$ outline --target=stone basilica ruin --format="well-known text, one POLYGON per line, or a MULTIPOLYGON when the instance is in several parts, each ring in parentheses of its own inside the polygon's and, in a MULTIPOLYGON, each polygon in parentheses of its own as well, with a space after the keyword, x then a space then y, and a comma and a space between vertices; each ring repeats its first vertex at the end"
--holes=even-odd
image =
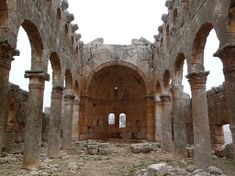
MULTIPOLYGON (((168 14, 162 14, 163 24, 158 28, 159 34, 154 36, 156 42, 152 43, 143 38, 133 39, 131 45, 108 45, 103 43, 103 39, 99 38, 87 44, 82 43, 80 34, 76 33, 79 25, 73 24, 74 16, 68 12, 68 0, 0 0, 0 151, 23 151, 23 168, 30 169, 39 167, 40 161, 40 155, 41 141, 46 138, 48 146, 48 158, 58 158, 61 149, 71 149, 73 141, 90 139, 101 140, 116 138, 126 141, 132 139, 154 141, 160 143, 163 150, 184 152, 189 144, 194 146, 194 161, 197 166, 204 168, 210 165, 212 150, 219 155, 223 150, 222 145, 224 144, 223 129, 223 124, 229 124, 234 142, 235 138, 235 0, 166 0, 168 14), (9 75, 14 57, 20 54, 16 47, 17 37, 20 26, 24 28, 29 38, 32 50, 31 69, 25 72, 25 78, 29 78, 29 92, 23 91, 16 85, 9 83, 9 75), (207 92, 205 88, 208 73, 204 68, 204 48, 208 34, 213 28, 216 32, 220 45, 214 56, 222 61, 225 83, 220 87, 207 92), (51 79, 53 84, 48 127, 45 127, 48 122, 42 123, 43 115, 43 96, 45 81, 51 79), (183 64, 187 62, 188 79, 191 88, 192 98, 183 92, 183 64), (47 68, 50 63, 54 74, 48 75, 47 68)), ((233 150, 235 151, 235 145, 233 141, 233 150)))

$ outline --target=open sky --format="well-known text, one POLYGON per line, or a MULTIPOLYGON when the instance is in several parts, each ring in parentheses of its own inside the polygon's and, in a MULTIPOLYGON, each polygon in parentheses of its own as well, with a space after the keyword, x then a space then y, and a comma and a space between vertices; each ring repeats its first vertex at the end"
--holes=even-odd
MULTIPOLYGON (((154 41, 153 36, 158 34, 158 26, 162 24, 161 17, 162 13, 168 13, 166 8, 164 5, 166 0, 90 0, 68 0, 70 5, 68 10, 75 15, 75 21, 72 23, 76 23, 80 26, 78 32, 82 34, 82 42, 87 43, 99 37, 103 37, 106 44, 130 44, 132 39, 143 37, 152 42, 154 41)), ((19 34, 17 46, 21 53, 19 57, 15 57, 15 61, 12 62, 12 69, 10 75, 10 81, 19 85, 23 89, 28 90, 28 79, 24 79, 24 71, 30 69, 31 55, 31 49, 27 35, 21 27, 19 34)), ((218 49, 219 43, 215 33, 213 30, 208 38, 205 50, 205 69, 210 71, 210 74, 208 78, 207 89, 209 89, 213 86, 219 86, 224 80, 222 69, 222 64, 218 58, 213 58, 213 53, 218 49)), ((45 87, 44 106, 50 106, 50 102, 51 82, 47 82, 45 87)), ((184 77, 183 83, 185 88, 185 92, 191 94, 187 80, 184 77)), ((184 75, 188 74, 185 63, 184 75)), ((49 74, 51 74, 51 69, 49 69, 49 74)))

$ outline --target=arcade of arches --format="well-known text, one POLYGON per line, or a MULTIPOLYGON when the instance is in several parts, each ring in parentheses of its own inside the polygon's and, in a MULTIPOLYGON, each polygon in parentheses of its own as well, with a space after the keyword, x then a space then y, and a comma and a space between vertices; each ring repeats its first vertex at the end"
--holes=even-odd
POLYGON ((204 168, 210 163, 212 156, 212 150, 219 154, 223 153, 223 146, 224 142, 222 128, 224 124, 230 124, 233 141, 232 145, 235 152, 235 10, 235 0, 216 1, 208 0, 166 0, 167 14, 162 15, 163 24, 158 28, 159 34, 154 36, 154 44, 143 38, 133 39, 131 45, 107 45, 103 43, 103 39, 99 38, 87 44, 82 44, 81 35, 77 33, 78 25, 73 23, 74 16, 68 12, 68 0, 43 0, 39 1, 33 0, 22 1, 0 0, 0 152, 16 150, 24 151, 23 168, 30 169, 37 168, 40 163, 40 148, 42 139, 48 141, 48 157, 57 158, 61 149, 70 149, 74 140, 99 139, 117 138, 121 140, 136 139, 142 139, 159 142, 164 150, 174 149, 184 151, 189 143, 194 146, 194 161, 197 166, 204 168), (29 92, 23 91, 17 86, 9 83, 9 75, 14 57, 20 54, 16 47, 18 31, 21 25, 28 35, 32 50, 31 66, 30 70, 25 71, 25 78, 29 78, 29 92), (208 34, 213 29, 215 29, 220 45, 214 56, 222 61, 225 83, 219 87, 207 92, 205 88, 208 73, 204 68, 204 48, 208 34), (42 128, 43 104, 43 96, 45 83, 50 77, 52 81, 51 103, 47 137, 41 135, 42 128), (187 61, 188 80, 190 84, 192 97, 183 92, 183 65, 187 61), (52 76, 47 73, 48 63, 52 68, 52 76), (114 122, 109 124, 109 118, 114 122))

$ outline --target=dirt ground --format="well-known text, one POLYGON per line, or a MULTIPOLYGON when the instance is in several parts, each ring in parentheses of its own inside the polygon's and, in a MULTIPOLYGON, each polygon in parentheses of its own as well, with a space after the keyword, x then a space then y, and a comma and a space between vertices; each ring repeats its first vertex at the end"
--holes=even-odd
MULTIPOLYGON (((129 143, 119 143, 111 142, 109 146, 111 153, 107 155, 90 155, 86 153, 86 149, 85 151, 78 147, 75 147, 71 150, 65 151, 61 151, 60 158, 58 159, 51 160, 46 157, 46 146, 42 150, 41 159, 42 161, 39 170, 35 171, 28 171, 21 169, 22 161, 22 154, 6 154, 4 157, 0 158, 0 176, 20 176, 47 175, 70 176, 132 176, 137 171, 148 167, 149 165, 154 164, 161 162, 167 163, 171 166, 175 167, 184 168, 191 164, 192 164, 192 159, 184 158, 178 154, 165 152, 160 149, 149 153, 133 154, 131 151, 129 143)), ((229 176, 235 176, 235 162, 224 159, 213 159, 213 165, 214 165, 220 168, 229 176)))

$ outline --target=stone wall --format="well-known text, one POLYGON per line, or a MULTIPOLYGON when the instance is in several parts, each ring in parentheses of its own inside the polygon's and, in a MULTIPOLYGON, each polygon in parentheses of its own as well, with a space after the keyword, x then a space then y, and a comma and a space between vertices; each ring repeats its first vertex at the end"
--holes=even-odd
POLYGON ((15 152, 19 152, 23 151, 24 137, 26 119, 26 115, 28 96, 28 92, 23 90, 18 86, 13 84, 9 84, 8 95, 8 115, 4 123, 4 135, 3 133, 4 142, 3 140, 4 146, 4 150, 9 152, 13 151, 15 152))
POLYGON ((212 88, 211 90, 207 91, 208 108, 210 127, 211 141, 212 147, 215 151, 217 155, 223 156, 222 152, 223 150, 223 146, 225 142, 224 140, 224 136, 223 125, 228 124, 230 124, 227 101, 226 94, 225 86, 224 84, 220 86, 212 88))

